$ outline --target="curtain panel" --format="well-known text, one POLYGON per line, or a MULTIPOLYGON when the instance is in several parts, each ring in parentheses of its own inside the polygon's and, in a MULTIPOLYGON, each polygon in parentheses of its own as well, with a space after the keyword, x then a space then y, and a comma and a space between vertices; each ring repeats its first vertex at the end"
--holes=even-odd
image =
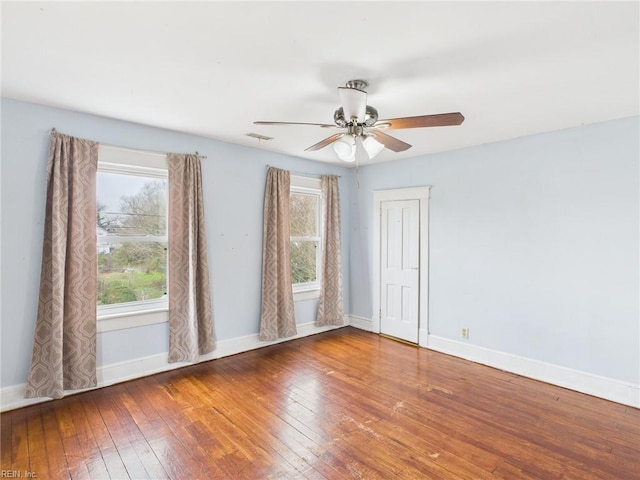
POLYGON ((214 350, 216 342, 211 302, 202 189, 201 169, 200 160, 197 155, 168 154, 169 180, 169 274, 169 362, 197 362, 201 354, 205 354, 214 350))
POLYGON ((25 397, 62 397, 65 390, 90 388, 96 386, 96 299, 97 281, 96 240, 96 178, 98 154, 98 143, 72 137, 55 132, 51 136, 48 158, 46 208, 40 287, 31 366, 28 376, 25 397))
POLYGON ((269 341, 293 336, 297 334, 295 319, 291 277, 290 254, 289 197, 290 193, 290 172, 271 167, 268 171, 265 191, 263 229, 262 305, 261 314, 259 339, 263 341, 269 341))
POLYGON ((324 214, 324 246, 322 258, 322 282, 316 321, 316 325, 320 326, 331 325, 343 325, 343 307, 341 244, 341 227, 339 189, 337 176, 323 175, 321 179, 321 186, 325 209, 324 214))

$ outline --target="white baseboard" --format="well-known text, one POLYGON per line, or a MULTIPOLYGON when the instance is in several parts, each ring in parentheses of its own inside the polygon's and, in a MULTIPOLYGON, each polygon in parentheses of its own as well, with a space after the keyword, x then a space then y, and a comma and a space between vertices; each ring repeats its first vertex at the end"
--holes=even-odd
MULTIPOLYGON (((421 329, 419 345, 423 347, 524 376, 637 408, 640 408, 640 386, 629 383, 523 357, 431 335, 421 329)), ((119 363, 102 366, 97 369, 98 388, 186 366, 188 363, 167 363, 167 352, 119 363)), ((226 340, 218 341, 216 351, 202 356, 200 362, 224 357, 338 328, 333 326, 317 327, 312 323, 297 325, 298 334, 294 337, 271 342, 259 342, 257 334, 226 340)), ((0 411, 6 411, 51 400, 47 398, 24 399, 26 384, 7 386, 0 389, 0 411)), ((345 315, 345 324, 367 331, 372 331, 372 320, 354 315, 345 315)))
POLYGON ((373 332, 372 325, 372 320, 367 318, 353 315, 348 315, 348 324, 356 328, 370 332, 373 332))
MULTIPOLYGON (((130 380, 187 366, 192 364, 186 362, 174 363, 167 363, 167 352, 114 364, 100 366, 97 370, 97 389, 130 380)), ((218 341, 214 351, 200 357, 200 362, 216 359, 291 340, 308 336, 349 325, 350 321, 349 317, 345 316, 344 326, 330 326, 318 327, 313 323, 297 324, 297 336, 270 342, 259 341, 258 334, 218 341)), ((27 383, 0 388, 0 411, 6 411, 52 400, 45 397, 39 398, 25 399, 24 395, 27 383)), ((87 390, 69 391, 67 395, 78 393, 87 390)))
POLYGON ((640 408, 640 385, 634 384, 573 369, 469 344, 432 335, 428 335, 426 344, 427 348, 520 375, 594 396, 637 408, 640 408))

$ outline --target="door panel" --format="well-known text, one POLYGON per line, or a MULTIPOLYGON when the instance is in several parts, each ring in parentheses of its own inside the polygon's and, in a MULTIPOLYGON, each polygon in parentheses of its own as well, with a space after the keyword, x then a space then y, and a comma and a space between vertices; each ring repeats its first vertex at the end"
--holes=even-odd
POLYGON ((380 261, 381 285, 380 325, 381 333, 393 336, 414 343, 418 343, 419 304, 419 200, 404 200, 400 201, 381 201, 381 257, 380 261))

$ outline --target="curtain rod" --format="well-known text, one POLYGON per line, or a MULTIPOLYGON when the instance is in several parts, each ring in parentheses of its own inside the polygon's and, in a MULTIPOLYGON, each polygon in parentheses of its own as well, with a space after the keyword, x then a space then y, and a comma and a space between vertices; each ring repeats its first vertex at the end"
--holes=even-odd
MULTIPOLYGON (((294 171, 291 171, 289 172, 293 175, 300 176, 305 176, 315 178, 319 178, 324 174, 310 173, 294 171)), ((266 166, 267 170, 268 169, 272 167, 275 168, 279 168, 277 167, 273 167, 272 165, 268 164, 266 166)), ((343 176, 339 175, 333 175, 339 178, 343 176)))
MULTIPOLYGON (((128 151, 137 152, 141 152, 149 154, 160 155, 165 156, 169 154, 169 152, 154 151, 148 150, 131 148, 108 144, 100 142, 96 142, 101 145, 112 148, 128 151)), ((203 159, 207 159, 207 155, 200 155, 196 150, 195 154, 198 158, 203 159)), ((54 133, 59 133, 56 128, 52 128, 50 134, 51 135, 56 134, 54 133)))

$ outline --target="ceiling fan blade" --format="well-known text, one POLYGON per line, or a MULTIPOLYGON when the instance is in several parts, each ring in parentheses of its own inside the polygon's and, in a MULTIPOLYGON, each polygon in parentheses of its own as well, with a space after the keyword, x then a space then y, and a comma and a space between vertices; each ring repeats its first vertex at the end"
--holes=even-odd
POLYGON ((325 127, 336 127, 336 125, 328 124, 311 123, 301 122, 285 122, 263 121, 255 121, 254 124, 259 125, 307 125, 325 127))
POLYGON ((376 138, 375 139, 381 143, 387 148, 395 152, 401 152, 411 148, 411 145, 396 138, 386 134, 380 131, 374 130, 367 131, 376 138))
POLYGON ((449 126, 459 125, 462 124, 465 118, 460 112, 440 114, 396 118, 392 119, 379 120, 374 127, 379 124, 387 129, 401 129, 426 127, 449 126))
POLYGON ((313 151, 321 149, 330 144, 338 140, 343 137, 346 133, 336 133, 309 147, 304 150, 307 151, 313 151))
POLYGON ((355 117, 358 123, 363 123, 365 120, 367 96, 367 92, 354 88, 338 87, 342 106, 343 107, 345 120, 348 122, 355 117))

